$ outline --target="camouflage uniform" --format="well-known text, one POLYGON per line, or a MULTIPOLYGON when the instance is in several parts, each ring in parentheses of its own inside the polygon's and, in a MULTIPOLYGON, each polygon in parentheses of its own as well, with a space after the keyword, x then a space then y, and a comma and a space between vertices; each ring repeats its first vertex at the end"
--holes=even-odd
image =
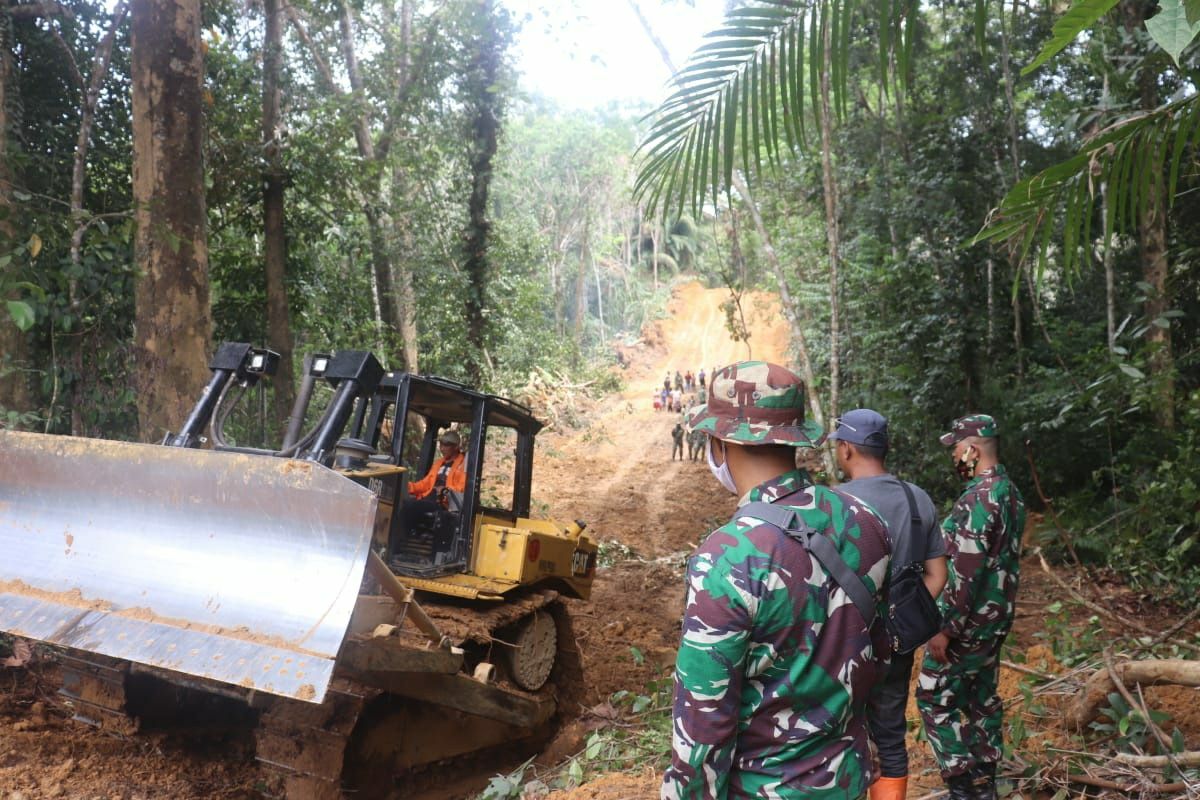
MULTIPOLYGON (((676 663, 671 764, 664 777, 661 798, 852 798, 862 796, 873 778, 865 716, 868 694, 882 673, 887 643, 881 612, 870 631, 855 606, 806 549, 773 526, 735 513, 733 520, 709 534, 689 560, 686 579, 687 593, 682 640, 676 663)), ((689 414, 689 427, 738 444, 817 443, 823 438, 818 427, 803 423, 803 384, 787 370, 760 362, 742 362, 712 376, 708 403, 689 414)), ((751 489, 738 505, 762 500, 795 508, 805 522, 833 541, 840 554, 878 599, 888 571, 889 549, 885 524, 873 511, 851 496, 813 484, 805 471, 792 469, 751 489)))
MULTIPOLYGON (((997 764, 1001 758, 1003 705, 996 691, 1001 647, 1013 622, 1019 577, 1019 557, 1026 512, 1023 498, 1001 464, 972 477, 942 525, 949 558, 949 581, 938 603, 944 617, 943 632, 951 639, 946 651, 950 663, 939 664, 926 654, 915 694, 927 735, 944 779, 970 774, 979 766, 997 764)), ((957 419, 951 432, 942 437, 942 444, 951 445, 968 436, 995 437, 996 422, 984 414, 957 419)))
POLYGON ((679 460, 683 460, 683 443, 685 435, 685 431, 681 423, 677 423, 672 430, 673 445, 672 456, 672 460, 676 460, 676 455, 678 455, 679 460))
POLYGON ((692 430, 688 435, 689 447, 691 451, 691 460, 699 460, 703 454, 706 443, 706 436, 702 431, 692 430))

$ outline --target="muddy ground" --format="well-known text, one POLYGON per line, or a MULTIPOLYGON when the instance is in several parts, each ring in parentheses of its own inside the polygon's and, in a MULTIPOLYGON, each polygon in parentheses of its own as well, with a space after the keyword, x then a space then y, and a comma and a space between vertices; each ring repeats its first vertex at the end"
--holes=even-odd
MULTIPOLYGON (((692 284, 678 288, 667 318, 650 327, 640 343, 623 348, 625 392, 596 400, 586 410, 584 428, 543 433, 535 467, 534 508, 557 519, 585 519, 611 564, 600 571, 591 601, 572 604, 587 682, 576 723, 566 727, 542 758, 550 762, 578 751, 589 728, 600 723, 585 712, 620 690, 641 691, 650 681, 661 678, 673 662, 682 607, 682 563, 705 532, 729 517, 735 502, 710 477, 703 461, 672 461, 670 431, 678 416, 652 410, 649 396, 666 371, 706 369, 749 356, 786 362, 787 331, 772 295, 746 295, 742 302, 752 336, 748 344, 730 341, 719 305, 727 294, 692 284)), ((271 797, 255 766, 250 736, 206 729, 187 721, 130 737, 115 736, 78 725, 57 693, 59 677, 54 661, 41 659, 26 667, 0 670, 0 800, 67 798, 71 800, 244 799, 271 797)), ((1060 668, 1038 633, 1045 630, 1048 605, 1063 598, 1032 560, 1024 566, 1021 601, 1013 643, 1032 667, 1051 673, 1060 668)), ((606 775, 578 789, 553 795, 554 800, 635 800, 655 798, 660 775, 651 766, 635 772, 606 775)), ((1167 687, 1147 697, 1153 705, 1172 714, 1193 748, 1200 744, 1200 714, 1195 692, 1167 687)), ((1159 609, 1114 581, 1080 587, 1101 602, 1164 628, 1171 623, 1159 609)), ((524 757, 448 778, 443 797, 467 796, 485 786, 489 774, 518 766, 524 757)), ((913 776, 908 796, 923 797, 940 786, 926 746, 913 742, 913 776)), ((1021 674, 1006 669, 1001 690, 1006 697, 1017 698, 1021 674)), ((1048 730, 1042 744, 1062 739, 1048 730)))

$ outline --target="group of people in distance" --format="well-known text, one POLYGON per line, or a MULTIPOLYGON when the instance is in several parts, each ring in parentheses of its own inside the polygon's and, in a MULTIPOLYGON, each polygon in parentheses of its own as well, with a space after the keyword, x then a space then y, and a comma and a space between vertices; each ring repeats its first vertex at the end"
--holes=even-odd
POLYGON ((707 401, 687 413, 686 430, 703 434, 707 464, 719 484, 740 499, 732 520, 708 534, 688 560, 682 638, 676 662, 671 763, 664 776, 661 798, 860 798, 895 800, 905 797, 908 771, 905 710, 915 656, 893 652, 886 625, 890 581, 903 570, 917 569, 940 614, 940 628, 926 643, 915 696, 924 728, 951 800, 996 800, 996 770, 1001 757, 1003 705, 997 693, 1000 649, 1013 623, 1026 506, 998 458, 999 428, 993 417, 975 413, 955 420, 940 440, 965 488, 939 527, 928 493, 888 473, 889 430, 886 418, 871 409, 855 409, 837 419, 829 436, 805 416, 805 385, 791 370, 765 362, 745 361, 710 374, 707 401), (835 442, 837 464, 848 480, 835 488, 818 485, 796 463, 796 447, 820 447, 827 438, 835 442), (780 528, 777 511, 792 522, 780 528))
MULTIPOLYGON (((670 371, 666 373, 664 377, 661 390, 655 389, 652 395, 652 402, 654 410, 665 410, 679 413, 684 410, 685 397, 704 392, 706 387, 706 372, 702 367, 695 376, 689 369, 685 373, 675 370, 673 381, 670 371)), ((714 374, 717 368, 713 368, 714 374)))

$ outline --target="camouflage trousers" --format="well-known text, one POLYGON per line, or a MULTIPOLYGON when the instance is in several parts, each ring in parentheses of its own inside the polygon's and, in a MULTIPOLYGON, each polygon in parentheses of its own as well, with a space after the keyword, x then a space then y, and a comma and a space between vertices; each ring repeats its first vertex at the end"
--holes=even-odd
POLYGON ((915 696, 926 734, 944 780, 964 774, 980 763, 997 763, 1001 760, 1003 736, 1002 728, 1003 704, 997 693, 1001 639, 978 643, 952 642, 948 650, 949 664, 940 664, 925 655, 915 696))

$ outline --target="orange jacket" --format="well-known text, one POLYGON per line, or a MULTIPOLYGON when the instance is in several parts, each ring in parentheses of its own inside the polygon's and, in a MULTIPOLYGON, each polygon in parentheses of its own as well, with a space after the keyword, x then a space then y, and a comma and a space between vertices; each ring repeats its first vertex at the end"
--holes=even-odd
MULTIPOLYGON (((442 458, 434 462, 429 472, 420 480, 409 484, 409 492, 411 497, 418 499, 424 498, 433 491, 438 473, 446 459, 442 458)), ((465 455, 460 452, 453 457, 450 470, 446 479, 445 487, 453 491, 465 492, 466 484, 465 455)))

